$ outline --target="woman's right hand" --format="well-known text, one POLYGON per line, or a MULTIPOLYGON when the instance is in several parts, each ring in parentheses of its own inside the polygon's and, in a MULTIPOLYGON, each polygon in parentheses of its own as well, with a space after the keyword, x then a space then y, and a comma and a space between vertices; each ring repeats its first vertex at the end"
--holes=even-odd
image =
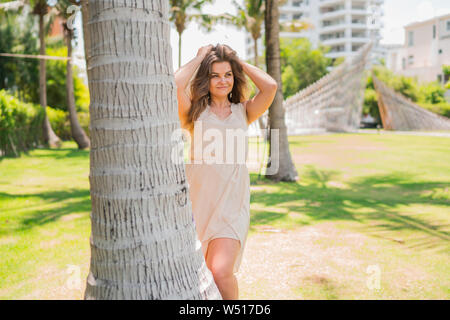
POLYGON ((204 46, 199 49, 197 53, 197 57, 201 57, 204 58, 211 50, 214 46, 210 44, 211 45, 204 46))

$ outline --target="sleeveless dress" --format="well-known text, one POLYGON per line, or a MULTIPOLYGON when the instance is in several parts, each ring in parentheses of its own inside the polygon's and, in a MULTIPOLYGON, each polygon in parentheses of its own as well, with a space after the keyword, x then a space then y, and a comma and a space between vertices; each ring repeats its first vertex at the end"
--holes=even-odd
POLYGON ((242 103, 236 104, 231 103, 231 115, 224 119, 219 118, 208 106, 194 123, 194 128, 191 134, 190 163, 186 163, 186 173, 195 225, 204 255, 211 240, 218 238, 232 238, 240 241, 240 250, 233 269, 234 273, 238 272, 241 262, 250 223, 250 181, 248 169, 245 163, 248 155, 248 127, 246 111, 242 103))

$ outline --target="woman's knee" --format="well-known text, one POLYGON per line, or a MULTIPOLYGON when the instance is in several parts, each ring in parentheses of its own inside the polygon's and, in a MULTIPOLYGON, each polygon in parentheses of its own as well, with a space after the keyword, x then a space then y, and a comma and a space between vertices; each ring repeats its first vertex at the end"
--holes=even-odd
POLYGON ((217 281, 218 280, 227 279, 233 276, 233 266, 229 264, 219 263, 214 263, 214 261, 211 265, 211 271, 215 280, 217 281))
POLYGON ((222 239, 218 238, 220 239, 215 239, 210 242, 206 256, 207 264, 213 275, 215 279, 224 279, 234 276, 233 271, 235 260, 236 260, 240 245, 239 241, 232 239, 222 239))

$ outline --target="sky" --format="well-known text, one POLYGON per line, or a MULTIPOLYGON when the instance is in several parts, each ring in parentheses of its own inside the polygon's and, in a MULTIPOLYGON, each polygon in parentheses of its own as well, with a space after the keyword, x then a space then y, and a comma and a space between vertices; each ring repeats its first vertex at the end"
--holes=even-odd
MULTIPOLYGON (((450 13, 450 0, 385 0, 383 5, 384 15, 382 19, 384 26, 381 32, 382 39, 380 43, 387 44, 402 44, 404 41, 404 26, 413 22, 424 20, 437 16, 450 13)), ((191 22, 182 35, 182 58, 181 65, 185 64, 195 57, 197 52, 200 47, 210 44, 214 45, 218 43, 226 44, 233 48, 241 58, 246 59, 245 52, 245 39, 244 32, 239 30, 235 27, 222 25, 216 26, 213 32, 208 33, 201 31, 196 22, 191 22)), ((228 13, 235 14, 236 10, 231 0, 215 0, 213 5, 205 5, 202 10, 205 13, 213 14, 228 13)), ((172 28, 171 35, 171 41, 173 64, 174 71, 178 69, 178 35, 174 28, 172 28)), ((81 47, 77 49, 76 54, 82 53, 83 49, 81 47)), ((77 19, 75 26, 79 25, 81 19, 77 19)), ((237 0, 240 4, 244 0, 237 0)), ((312 1, 320 1, 318 0, 309 0, 312 1)))
MULTIPOLYGON (((403 26, 416 21, 426 20, 435 16, 450 13, 450 0, 384 0, 384 15, 383 19, 384 27, 381 31, 382 38, 381 43, 388 44, 400 44, 404 42, 404 35, 403 26)), ((198 25, 193 22, 188 27, 183 34, 182 39, 182 65, 190 61, 196 55, 198 48, 204 45, 210 44, 222 43, 230 45, 237 52, 239 56, 245 59, 245 37, 243 31, 239 31, 235 28, 228 26, 220 26, 216 28, 216 31, 208 34, 198 30, 198 25)), ((232 13, 236 13, 231 0, 216 0, 213 5, 204 6, 204 11, 208 13, 215 14, 223 13, 227 12, 232 13)), ((171 44, 172 48, 174 69, 178 69, 178 35, 174 29, 171 34, 171 44)), ((309 0, 312 1, 320 1, 318 0, 309 0)), ((239 3, 244 2, 240 0, 239 3)))

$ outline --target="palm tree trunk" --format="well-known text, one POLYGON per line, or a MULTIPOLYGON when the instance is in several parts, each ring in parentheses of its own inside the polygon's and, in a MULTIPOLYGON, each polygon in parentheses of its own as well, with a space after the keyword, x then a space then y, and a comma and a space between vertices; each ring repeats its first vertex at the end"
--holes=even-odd
POLYGON ((167 0, 154 1, 140 0, 122 2, 120 8, 110 9, 111 1, 97 0, 94 5, 89 6, 89 22, 87 29, 91 43, 96 43, 88 51, 88 75, 91 100, 90 111, 91 140, 90 185, 92 206, 91 223, 91 260, 85 295, 85 299, 220 299, 220 294, 205 263, 196 233, 183 160, 171 158, 183 143, 181 134, 173 140, 174 131, 180 129, 178 114, 170 44, 169 4, 167 0))
MULTIPOLYGON (((254 38, 254 63, 255 67, 258 67, 258 48, 257 39, 254 38)), ((262 117, 260 117, 258 118, 258 122, 261 132, 263 133, 265 128, 264 121, 263 123, 262 117)), ((264 137, 266 137, 268 136, 263 134, 264 137)))
MULTIPOLYGON (((44 143, 50 147, 60 147, 61 141, 59 137, 55 133, 52 129, 50 122, 47 115, 46 109, 47 105, 46 88, 46 64, 45 59, 40 59, 40 75, 39 80, 40 100, 40 104, 44 111, 43 132, 43 137, 44 143)), ((38 3, 39 28, 40 54, 45 55, 46 54, 44 22, 44 16, 46 13, 46 4, 38 3)))
POLYGON ((181 57, 182 47, 181 49, 182 41, 182 34, 180 33, 178 33, 179 38, 178 45, 178 68, 182 67, 181 66, 181 57))
POLYGON ((279 34, 279 19, 278 0, 266 0, 265 26, 266 46, 266 58, 267 72, 278 82, 278 89, 274 100, 269 110, 269 126, 270 130, 278 130, 278 139, 270 139, 270 147, 269 151, 270 157, 270 162, 268 165, 268 171, 270 166, 279 166, 275 174, 267 175, 267 178, 277 181, 297 181, 298 175, 292 160, 289 148, 287 130, 284 119, 285 113, 283 105, 283 99, 281 75, 280 53, 279 34))
POLYGON ((258 67, 258 47, 257 40, 259 39, 253 39, 254 41, 254 63, 255 67, 258 67))
POLYGON ((84 49, 86 64, 86 69, 87 69, 89 62, 88 57, 89 59, 89 55, 88 51, 90 47, 90 41, 89 34, 87 30, 88 14, 89 14, 88 9, 89 4, 88 0, 81 0, 80 3, 81 3, 82 23, 83 39, 84 45, 84 49))
MULTIPOLYGON (((73 85, 72 64, 72 60, 68 59, 66 67, 66 92, 68 104, 69 117, 70 121, 72 138, 74 139, 77 144, 79 149, 84 149, 89 148, 91 142, 81 126, 78 119, 76 110, 75 105, 74 90, 73 85)), ((73 35, 72 30, 70 30, 65 27, 65 37, 67 48, 67 54, 68 58, 72 58, 72 39, 73 35)))

